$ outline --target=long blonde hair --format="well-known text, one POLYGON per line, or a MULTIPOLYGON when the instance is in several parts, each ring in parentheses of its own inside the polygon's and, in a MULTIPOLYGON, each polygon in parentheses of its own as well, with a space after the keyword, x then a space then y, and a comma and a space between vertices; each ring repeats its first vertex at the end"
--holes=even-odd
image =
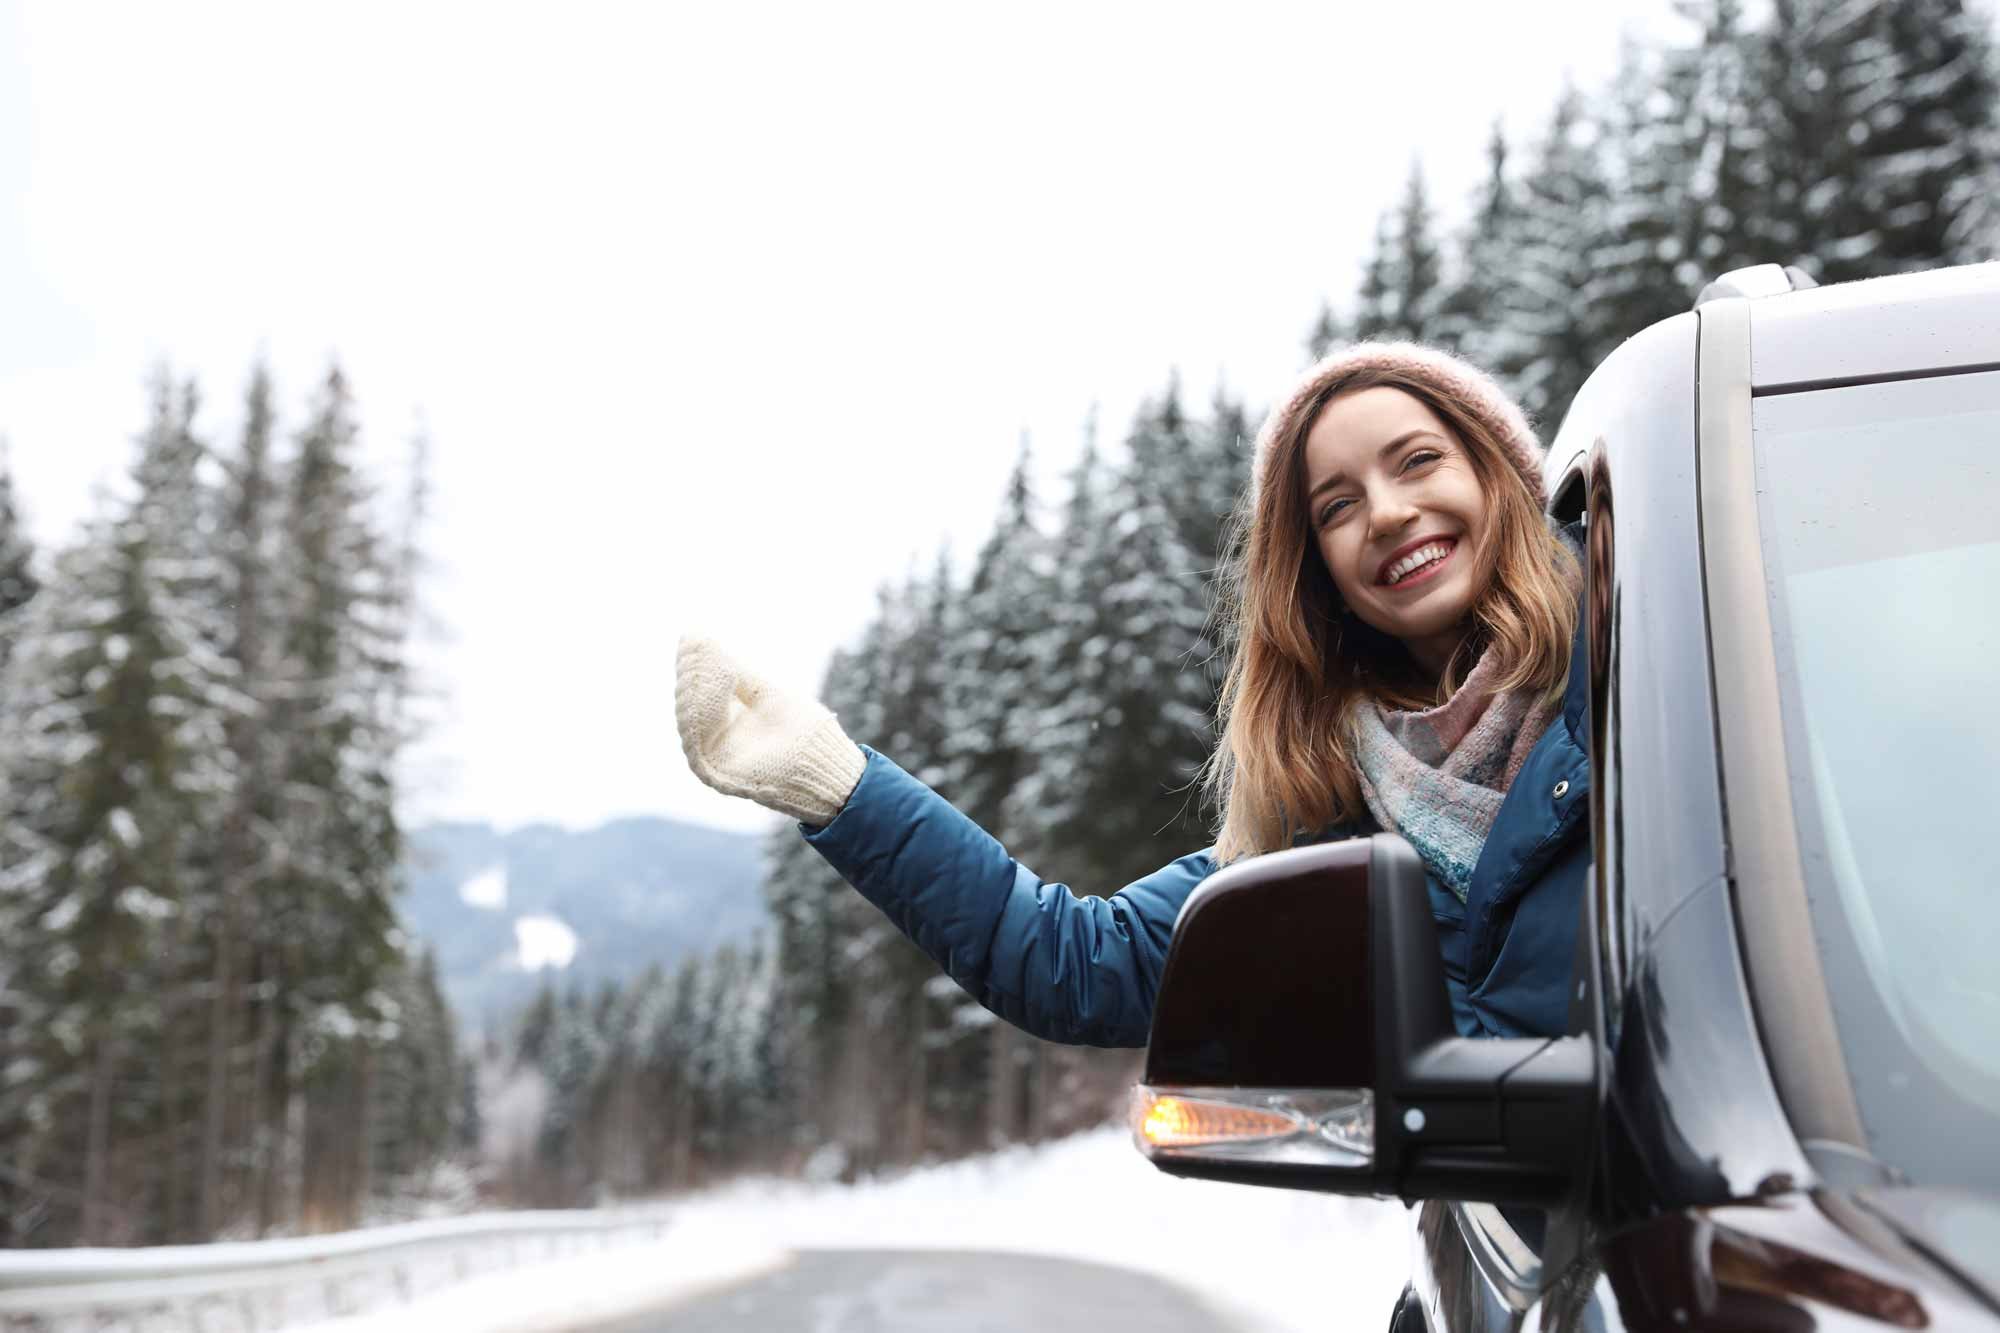
POLYGON ((1496 691, 1531 688, 1559 694, 1566 679, 1576 618, 1577 562, 1544 520, 1538 497, 1469 392, 1405 366, 1335 365, 1308 378, 1262 434, 1254 475, 1231 520, 1234 540, 1218 609, 1225 644, 1234 645, 1220 698, 1218 742, 1205 768, 1205 790, 1222 814, 1214 855, 1218 864, 1291 845, 1293 839, 1364 811, 1349 725, 1354 708, 1371 699, 1396 708, 1428 708, 1457 687, 1482 652, 1497 654, 1496 691), (1434 411, 1464 445, 1489 506, 1490 534, 1475 574, 1484 589, 1470 613, 1469 634, 1436 688, 1421 678, 1400 642, 1346 613, 1313 539, 1306 500, 1304 441, 1320 412, 1337 394, 1386 386, 1405 391, 1434 411))

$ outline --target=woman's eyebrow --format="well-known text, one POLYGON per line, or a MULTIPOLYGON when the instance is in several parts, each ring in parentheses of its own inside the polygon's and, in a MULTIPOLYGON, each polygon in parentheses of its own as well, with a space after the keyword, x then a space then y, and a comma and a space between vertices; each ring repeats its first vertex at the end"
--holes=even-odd
MULTIPOLYGON (((1415 438, 1428 435, 1434 437, 1438 434, 1426 427, 1420 427, 1405 432, 1384 444, 1378 451, 1378 459, 1386 458, 1390 454, 1415 438)), ((1315 498, 1323 491, 1347 481, 1344 473, 1336 471, 1311 488, 1308 494, 1308 500, 1315 498)))

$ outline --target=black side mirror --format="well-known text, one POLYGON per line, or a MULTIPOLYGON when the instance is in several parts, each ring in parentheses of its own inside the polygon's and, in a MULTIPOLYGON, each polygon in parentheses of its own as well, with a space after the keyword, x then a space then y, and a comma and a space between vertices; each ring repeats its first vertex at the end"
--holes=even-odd
POLYGON ((1133 1129, 1139 1148, 1161 1169, 1177 1175, 1353 1194, 1528 1204, 1557 1203, 1580 1176, 1591 1144, 1599 1098, 1592 1038, 1467 1039, 1454 1030, 1421 860, 1399 835, 1378 835, 1259 856, 1217 872, 1197 889, 1180 913, 1156 1001, 1143 1083, 1133 1093, 1133 1129))

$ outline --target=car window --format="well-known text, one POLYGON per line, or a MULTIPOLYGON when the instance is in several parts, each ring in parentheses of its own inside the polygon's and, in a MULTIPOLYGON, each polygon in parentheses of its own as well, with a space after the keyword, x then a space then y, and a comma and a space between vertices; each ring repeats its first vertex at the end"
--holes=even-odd
POLYGON ((2000 1121, 2000 838, 1994 835, 1993 795, 2000 785, 2000 418, 2000 373, 1978 373, 1849 386, 1759 399, 1753 411, 1760 505, 1790 778, 1810 902, 1838 1030, 1874 1154, 1920 1181, 1966 1181, 1967 1171, 2000 1178, 2000 1164, 1968 1162, 1959 1144, 1989 1142, 2000 1121))

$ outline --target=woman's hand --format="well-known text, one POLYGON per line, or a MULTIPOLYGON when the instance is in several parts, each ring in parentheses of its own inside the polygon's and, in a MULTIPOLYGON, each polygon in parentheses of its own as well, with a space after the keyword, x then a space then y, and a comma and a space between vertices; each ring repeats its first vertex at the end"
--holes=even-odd
POLYGON ((867 757, 843 732, 833 714, 817 702, 776 689, 735 662, 717 643, 697 636, 682 636, 678 645, 675 696, 678 731, 691 769, 703 783, 724 794, 746 798, 811 825, 825 825, 839 812, 861 777, 867 757))

